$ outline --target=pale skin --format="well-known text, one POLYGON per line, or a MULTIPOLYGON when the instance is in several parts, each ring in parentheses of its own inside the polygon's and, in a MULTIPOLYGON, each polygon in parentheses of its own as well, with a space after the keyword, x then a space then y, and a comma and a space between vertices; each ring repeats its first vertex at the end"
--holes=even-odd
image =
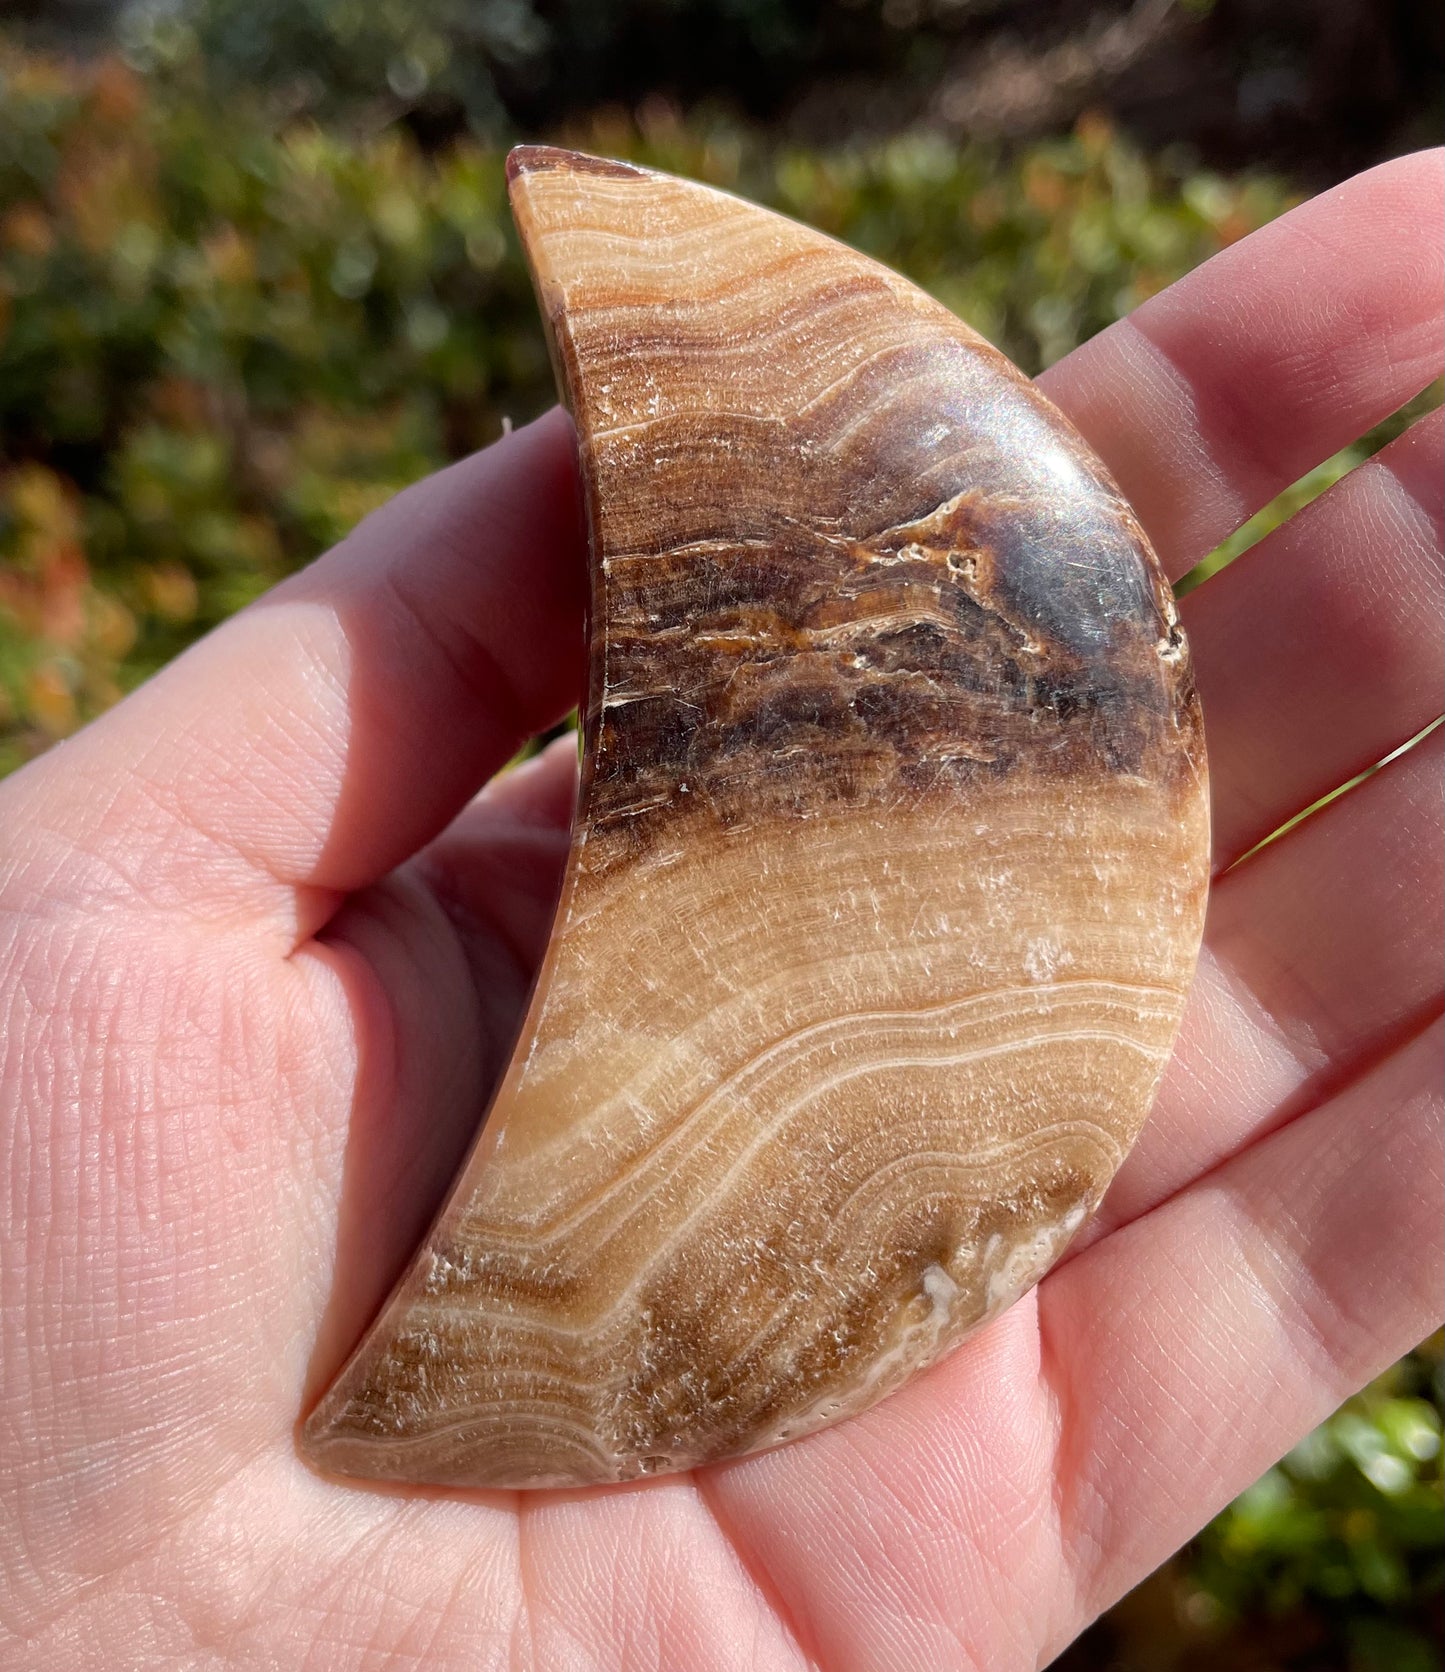
MULTIPOLYGON (((624 1488, 534 1495, 371 1489, 320 1478, 298 1459, 293 1430, 378 1305, 468 1145, 546 935, 574 790, 568 744, 477 792, 523 742, 577 700, 585 571, 568 423, 556 413, 402 495, 319 563, 211 636, 105 717, 0 786, 0 1656, 16 1672, 161 1667, 900 1672, 1004 1671, 1041 1666, 1336 1405, 1439 1323, 1442 1291, 1440 733, 1237 867, 1259 838, 1435 720, 1441 705, 1441 414, 1437 410, 1184 603, 1210 730, 1217 876, 1199 975, 1154 1115, 1098 1218, 1037 1292, 870 1414, 766 1456, 624 1488)), ((1396 161, 1311 202, 1212 261, 1050 371, 1044 386, 1107 460, 1176 577, 1283 487, 1414 395, 1441 370, 1440 153, 1396 161)))

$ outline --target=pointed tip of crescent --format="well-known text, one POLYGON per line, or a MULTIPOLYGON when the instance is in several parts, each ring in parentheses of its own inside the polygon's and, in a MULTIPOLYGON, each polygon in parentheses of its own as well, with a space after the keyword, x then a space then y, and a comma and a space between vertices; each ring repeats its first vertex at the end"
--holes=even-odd
POLYGON ((575 1458, 546 1452, 518 1461, 507 1456, 505 1448, 473 1451, 443 1439, 423 1446, 420 1456, 409 1447, 396 1448, 385 1440, 357 1434, 338 1419, 329 1396, 294 1430, 295 1449, 303 1465, 322 1478, 381 1486, 421 1486, 459 1492, 576 1489, 616 1483, 631 1476, 577 1467, 575 1458))
POLYGON ((302 1457, 313 1466, 324 1469, 326 1465, 326 1455, 334 1430, 330 1414, 331 1399, 329 1393, 298 1426, 295 1432, 297 1447, 302 1457))
POLYGON ((297 1453, 309 1467, 321 1474, 365 1478, 370 1472, 364 1465, 357 1467, 358 1440, 356 1434, 349 1430, 345 1420, 349 1401, 343 1390, 346 1384, 346 1369, 293 1431, 297 1453))
POLYGON ((367 1466, 372 1453, 364 1441, 359 1444, 355 1435, 348 1434, 338 1422, 334 1394, 329 1393, 294 1431, 296 1451, 304 1464, 319 1475, 329 1477, 383 1480, 392 1478, 387 1470, 367 1466))
POLYGON ((598 157, 578 151, 546 145, 524 144, 513 148, 506 159, 506 173, 510 184, 533 174, 543 172, 567 172, 575 174, 622 178, 644 178, 648 171, 627 163, 598 157))

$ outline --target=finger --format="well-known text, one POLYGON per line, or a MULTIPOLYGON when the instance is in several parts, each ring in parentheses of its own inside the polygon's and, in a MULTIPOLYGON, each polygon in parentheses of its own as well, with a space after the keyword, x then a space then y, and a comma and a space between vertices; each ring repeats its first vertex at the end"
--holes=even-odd
POLYGON ((1438 839, 1438 817, 1445 735, 1436 734, 1242 865, 1217 886, 1207 929, 1212 954, 1250 991, 1301 1059, 1329 1072, 1343 1072, 1387 1043, 1400 1028, 1413 1031, 1440 1000, 1442 976, 1438 954, 1438 926, 1445 889, 1438 839))
POLYGON ((1147 1218, 1095 1247, 1042 1288, 1040 1319, 1047 1365, 1061 1408, 1061 1537, 1077 1565, 1080 1620, 1099 1613, 1358 1387, 1440 1324, 1442 1269, 1441 1029, 1437 1024, 1320 1109, 1266 1139, 1147 1218))
MULTIPOLYGON (((575 804, 581 744, 576 730, 567 729, 526 760, 493 778, 473 803, 478 812, 502 808, 521 823, 552 828, 570 828, 575 804)), ((459 837, 465 840, 471 827, 470 810, 466 808, 445 834, 446 838, 459 837)), ((485 829, 494 821, 489 817, 480 821, 480 828, 485 829)))
POLYGON ((1216 868, 1221 870, 1299 811, 1370 766, 1437 718, 1445 701, 1445 642, 1439 632, 1442 604, 1442 470, 1445 466, 1445 411, 1437 409, 1182 602, 1207 724, 1216 868))
POLYGON ((1223 252, 1049 369, 1040 382, 1101 453, 1148 530, 1171 576, 1183 573, 1282 489, 1396 409, 1439 374, 1442 352, 1442 151, 1431 151, 1389 162, 1311 200, 1223 252))
POLYGON ((767 1576, 777 1606, 828 1672, 899 1672, 1030 1669, 1043 1664, 1038 1645, 1058 1611, 1059 1549, 1051 1524, 1051 1468, 1056 1442, 1050 1403, 1041 1381, 1035 1298, 1031 1295, 924 1375, 915 1379, 863 1416, 768 1454, 706 1472, 707 1494, 734 1532, 747 1565, 767 1576))
POLYGON ((1443 738, 1437 734, 1217 882, 1211 902, 1204 949, 1183 1027, 1151 1117, 1113 1184, 1098 1217, 1079 1240, 1080 1249, 1130 1222, 1249 1144, 1322 1101, 1338 1085, 1422 1027, 1445 1006, 1438 943, 1443 884, 1437 827, 1443 738))
POLYGON ((342 895, 384 875, 437 832, 522 742, 576 702, 581 676, 581 623, 585 569, 570 425, 557 412, 398 496, 318 563, 225 625, 86 731, 18 775, 3 791, 12 806, 24 801, 22 863, 32 888, 38 879, 104 905, 145 903, 228 924, 265 916, 294 942, 315 929, 342 895))
POLYGON ((711 1489, 742 1536, 748 1561, 769 1574, 780 1603, 836 1672, 1043 1664, 1093 1616, 1156 1565, 1354 1388, 1428 1332, 1439 1313, 1441 1169, 1438 1123, 1439 1038, 1419 1042, 1328 1106, 1258 1146, 1169 1205, 1065 1267, 981 1334, 864 1417, 774 1453, 716 1471, 711 1489))

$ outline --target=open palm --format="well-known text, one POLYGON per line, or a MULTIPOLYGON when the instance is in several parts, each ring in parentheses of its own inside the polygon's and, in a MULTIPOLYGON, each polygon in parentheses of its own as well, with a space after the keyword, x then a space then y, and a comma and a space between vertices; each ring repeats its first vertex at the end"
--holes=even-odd
MULTIPOLYGON (((579 690, 584 567, 568 427, 556 414, 399 497, 328 557, 214 634, 113 712, 0 788, 0 1663, 19 1670, 188 1666, 608 1669, 1015 1669, 1041 1665, 1350 1391, 1433 1327, 1441 1297, 1439 734, 1233 870, 1260 837, 1434 720, 1440 704, 1441 413, 1435 412, 1185 602, 1211 737, 1218 878, 1199 977, 1157 1110, 1093 1228, 1034 1294, 868 1416, 760 1458, 622 1488, 536 1495, 377 1490, 319 1479, 297 1460, 293 1427, 379 1303, 469 1143, 546 937, 572 805, 574 762, 566 745, 468 798, 579 690)), ((1288 483, 1391 411, 1438 373, 1441 353, 1441 155, 1392 163, 1312 202, 1224 254, 1053 369, 1045 385, 1107 460, 1176 576, 1288 483)))

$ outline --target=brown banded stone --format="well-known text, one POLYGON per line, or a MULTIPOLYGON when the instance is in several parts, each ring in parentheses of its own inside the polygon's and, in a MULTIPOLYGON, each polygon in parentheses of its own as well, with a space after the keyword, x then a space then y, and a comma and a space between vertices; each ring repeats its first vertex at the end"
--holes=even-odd
POLYGON ((592 654, 581 799, 558 920, 517 1050, 471 1158, 412 1268, 302 1432, 308 1457, 335 1473, 459 1485, 540 1486, 622 1480, 761 1449, 862 1411, 1039 1279, 1096 1204, 1143 1122, 1176 1029, 1199 942, 1207 878, 1206 784, 1198 704, 1169 588, 1129 506, 1077 433, 999 353, 902 278, 817 233, 711 189, 628 166, 532 146, 512 156, 512 200, 580 441, 593 555, 592 654))

